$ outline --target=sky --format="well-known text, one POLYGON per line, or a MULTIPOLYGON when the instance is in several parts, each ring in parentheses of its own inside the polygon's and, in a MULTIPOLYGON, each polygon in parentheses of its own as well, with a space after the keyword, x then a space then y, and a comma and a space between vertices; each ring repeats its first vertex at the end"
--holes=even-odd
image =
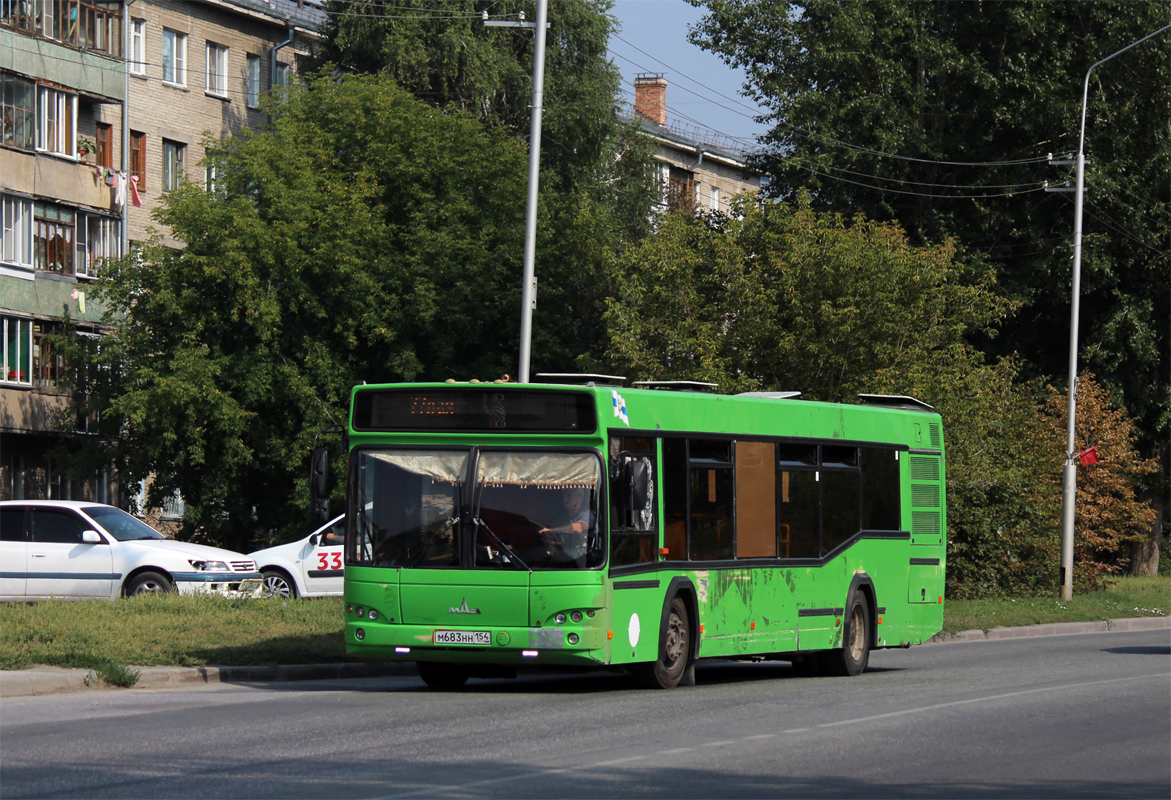
POLYGON ((725 65, 721 58, 687 42, 688 31, 702 16, 702 11, 681 0, 615 0, 612 13, 619 21, 621 29, 610 41, 610 56, 623 76, 623 92, 633 105, 633 83, 636 73, 662 73, 668 82, 667 99, 669 125, 699 126, 725 134, 746 147, 753 147, 755 136, 767 129, 751 119, 759 112, 755 102, 739 95, 744 79, 743 72, 725 65))

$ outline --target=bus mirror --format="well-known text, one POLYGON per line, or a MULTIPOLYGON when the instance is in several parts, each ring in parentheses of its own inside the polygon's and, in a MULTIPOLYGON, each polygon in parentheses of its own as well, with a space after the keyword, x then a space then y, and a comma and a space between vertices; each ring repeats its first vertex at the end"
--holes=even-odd
POLYGON ((649 499, 649 463, 642 459, 632 459, 624 464, 625 474, 625 484, 627 495, 628 507, 632 510, 641 510, 645 508, 649 499))
POLYGON ((314 448, 311 453, 310 494, 310 515, 313 522, 320 525, 329 521, 329 500, 327 492, 328 460, 328 451, 324 448, 314 448))

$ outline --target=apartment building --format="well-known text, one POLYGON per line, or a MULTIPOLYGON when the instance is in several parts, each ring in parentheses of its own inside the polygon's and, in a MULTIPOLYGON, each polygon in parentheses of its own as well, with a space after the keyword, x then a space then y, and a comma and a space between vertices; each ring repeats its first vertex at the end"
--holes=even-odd
POLYGON ((662 74, 642 74, 635 77, 635 117, 645 135, 651 137, 656 146, 654 157, 658 169, 661 194, 658 209, 679 208, 728 211, 733 196, 761 190, 761 176, 747 165, 744 151, 721 135, 698 126, 683 126, 668 119, 666 100, 667 81, 662 74))
POLYGON ((259 100, 274 87, 288 82, 308 53, 324 15, 319 2, 293 0, 0 0, 0 283, 0 498, 47 498, 119 501, 109 469, 82 475, 53 453, 66 437, 86 434, 92 420, 72 419, 61 383, 67 365, 49 337, 63 331, 66 317, 81 336, 100 341, 103 310, 87 293, 105 258, 120 256, 148 236, 151 212, 185 176, 202 184, 215 177, 202 173, 204 133, 220 138, 267 121, 259 100))
POLYGON ((122 254, 124 230, 116 187, 108 183, 104 167, 117 165, 127 89, 123 64, 123 3, 103 0, 0 0, 0 274, 0 498, 43 497, 106 499, 111 486, 101 474, 70 480, 62 465, 53 463, 49 453, 65 431, 85 431, 87 420, 69 420, 67 398, 58 387, 65 365, 48 338, 60 330, 60 320, 67 315, 83 332, 94 336, 103 310, 85 294, 103 258, 122 254))
POLYGON ((268 122, 260 101, 272 88, 287 84, 309 52, 324 15, 320 3, 291 0, 134 0, 127 4, 128 51, 127 56, 129 123, 128 171, 141 205, 129 204, 127 222, 130 242, 144 241, 153 226, 170 246, 180 246, 150 218, 165 194, 185 178, 200 183, 214 183, 215 176, 203 167, 205 134, 220 140, 246 127, 261 128, 268 122))

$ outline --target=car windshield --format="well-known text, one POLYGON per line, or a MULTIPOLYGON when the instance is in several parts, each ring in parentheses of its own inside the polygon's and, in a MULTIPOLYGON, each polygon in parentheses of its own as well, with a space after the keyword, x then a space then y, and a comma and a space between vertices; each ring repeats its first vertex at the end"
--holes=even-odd
POLYGON ((108 506, 83 507, 84 512, 100 524, 102 528, 119 541, 144 540, 152 539, 165 540, 166 538, 149 526, 122 510, 108 506))
POLYGON ((350 486, 355 535, 349 559, 356 563, 385 567, 561 570, 598 567, 605 558, 598 522, 601 464, 597 453, 483 450, 478 453, 473 481, 468 474, 471 451, 358 450, 354 457, 350 486))

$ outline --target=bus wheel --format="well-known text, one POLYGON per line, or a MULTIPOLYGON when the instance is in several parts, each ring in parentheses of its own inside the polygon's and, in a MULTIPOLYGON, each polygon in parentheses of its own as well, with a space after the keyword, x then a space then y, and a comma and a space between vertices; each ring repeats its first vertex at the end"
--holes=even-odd
POLYGON ((442 691, 449 691, 458 689, 464 685, 469 677, 469 671, 463 666, 454 664, 430 662, 417 662, 416 665, 420 678, 431 688, 442 691))
POLYGON ((866 669, 871 648, 870 635, 870 610, 863 592, 856 592, 845 620, 842 645, 839 649, 825 653, 823 664, 827 674, 843 676, 858 676, 866 669))
POLYGON ((687 670, 690 653, 690 633, 688 613, 685 604, 681 598, 676 597, 671 603, 665 628, 662 632, 658 659, 653 663, 636 665, 635 672, 641 684, 646 688, 669 689, 677 687, 687 670))

